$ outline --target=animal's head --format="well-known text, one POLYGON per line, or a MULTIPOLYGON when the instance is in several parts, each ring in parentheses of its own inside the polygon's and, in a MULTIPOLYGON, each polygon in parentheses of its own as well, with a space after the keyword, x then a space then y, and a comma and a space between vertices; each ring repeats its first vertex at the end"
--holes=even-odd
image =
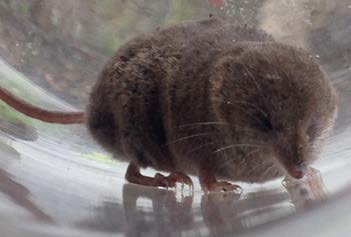
POLYGON ((313 55, 301 49, 277 43, 246 43, 234 47, 220 56, 214 69, 215 73, 212 79, 212 87, 216 92, 219 115, 234 127, 233 131, 244 134, 248 142, 258 144, 266 150, 292 177, 299 178, 303 177, 306 168, 316 157, 322 143, 328 135, 333 126, 337 111, 335 91, 326 75, 313 55))

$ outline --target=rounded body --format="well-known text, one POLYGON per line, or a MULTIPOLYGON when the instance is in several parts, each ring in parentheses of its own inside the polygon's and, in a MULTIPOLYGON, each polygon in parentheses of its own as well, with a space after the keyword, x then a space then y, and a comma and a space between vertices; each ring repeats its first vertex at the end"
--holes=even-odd
MULTIPOLYGON (((268 67, 272 64, 276 65, 279 60, 279 48, 299 55, 299 49, 275 43, 272 38, 263 31, 245 26, 237 26, 220 20, 211 19, 195 22, 187 22, 135 38, 120 48, 101 73, 97 82, 92 91, 88 108, 88 126, 95 140, 118 159, 131 162, 142 167, 152 167, 159 170, 182 172, 195 175, 202 166, 211 166, 216 177, 249 182, 261 182, 275 178, 284 174, 284 164, 274 157, 285 148, 276 145, 279 132, 270 132, 277 123, 281 126, 296 124, 291 129, 299 130, 302 125, 298 120, 303 120, 309 123, 313 116, 320 116, 317 112, 305 116, 314 105, 321 114, 325 106, 325 119, 319 123, 322 129, 329 130, 333 121, 335 110, 333 90, 326 78, 306 82, 306 86, 295 78, 281 80, 282 73, 268 67), (273 55, 270 63, 270 52, 263 53, 253 64, 256 68, 250 68, 250 57, 245 51, 259 53, 260 48, 278 52, 273 55), (289 103, 294 100, 300 107, 292 105, 290 109, 282 109, 279 114, 280 102, 285 99, 289 103), (317 99, 319 93, 309 93, 309 83, 318 89, 324 88, 323 100, 317 99), (257 69, 264 69, 259 59, 262 55, 262 61, 268 60, 267 72, 263 77, 257 69), (300 118, 285 116, 284 114, 295 114, 302 113, 300 118), (292 93, 280 94, 281 90, 290 90, 292 93), (295 120, 288 122, 279 122, 280 119, 295 120), (307 95, 306 101, 298 99, 307 95)), ((287 75, 295 71, 286 62, 285 69, 287 75)), ((319 71, 324 76, 317 63, 313 61, 313 70, 319 71)), ((290 63, 305 70, 300 64, 294 58, 290 63)), ((301 51, 303 61, 307 54, 301 51)))

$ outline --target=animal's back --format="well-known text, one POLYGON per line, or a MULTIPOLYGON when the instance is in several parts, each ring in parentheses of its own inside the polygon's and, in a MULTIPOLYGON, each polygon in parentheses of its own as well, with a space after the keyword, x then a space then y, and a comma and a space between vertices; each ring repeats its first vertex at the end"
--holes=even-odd
POLYGON ((88 126, 93 136, 103 147, 117 156, 116 158, 132 161, 140 166, 151 166, 158 169, 171 170, 175 168, 174 157, 174 152, 169 144, 173 143, 175 138, 185 135, 176 130, 178 125, 209 119, 214 115, 208 106, 208 69, 215 57, 223 50, 241 41, 272 41, 271 37, 262 31, 244 26, 239 26, 219 20, 211 19, 195 22, 187 22, 135 38, 120 48, 101 73, 97 82, 92 91, 88 111, 88 126))

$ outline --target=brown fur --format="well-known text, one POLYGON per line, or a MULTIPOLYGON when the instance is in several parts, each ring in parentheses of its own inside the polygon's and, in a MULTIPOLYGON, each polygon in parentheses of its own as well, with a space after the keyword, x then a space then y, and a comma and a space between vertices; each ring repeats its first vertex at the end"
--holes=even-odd
POLYGON ((314 58, 304 50, 275 42, 272 38, 263 31, 245 26, 236 26, 220 20, 211 19, 201 21, 184 23, 135 38, 121 48, 105 67, 91 93, 90 100, 87 110, 87 125, 95 140, 118 159, 130 162, 142 167, 150 167, 171 172, 176 171, 197 175, 202 168, 210 169, 216 177, 247 182, 261 182, 272 179, 305 167, 315 159, 321 145, 332 127, 336 113, 336 95, 326 75, 314 58))
POLYGON ((270 36, 259 30, 235 25, 212 19, 198 22, 185 23, 136 38, 121 48, 105 68, 93 90, 88 111, 89 125, 92 134, 105 148, 115 154, 117 159, 125 159, 143 167, 151 166, 157 169, 197 174, 202 165, 210 165, 217 177, 252 182, 259 182, 271 179, 282 175, 292 166, 308 165, 313 159, 318 141, 323 131, 329 128, 336 109, 334 92, 325 74, 316 60, 303 50, 274 42, 270 36), (316 132, 311 133, 312 140, 308 140, 306 134, 312 124, 316 127, 316 132), (246 144, 222 150, 215 151, 232 144, 246 144), (301 144, 303 149, 296 149, 301 144))

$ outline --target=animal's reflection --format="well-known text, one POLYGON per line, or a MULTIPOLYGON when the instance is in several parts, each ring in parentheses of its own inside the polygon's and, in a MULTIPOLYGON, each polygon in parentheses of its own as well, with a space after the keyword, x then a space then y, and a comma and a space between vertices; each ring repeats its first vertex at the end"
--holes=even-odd
POLYGON ((138 233, 148 233, 151 229, 155 236, 171 236, 173 234, 192 229, 194 225, 194 217, 197 213, 193 213, 192 202, 193 204, 193 196, 181 196, 178 201, 176 197, 176 192, 169 190, 153 188, 130 184, 125 184, 123 188, 123 203, 126 219, 128 224, 128 228, 127 232, 128 236, 138 236, 138 233), (146 206, 146 200, 151 201, 151 207, 146 206), (138 205, 139 201, 141 205, 138 205))
POLYGON ((306 175, 306 176, 303 182, 288 180, 290 179, 286 179, 282 182, 284 186, 288 192, 293 203, 296 209, 302 209, 315 202, 320 201, 326 199, 327 195, 326 187, 324 185, 321 174, 319 171, 313 168, 310 168, 306 175))
MULTIPOLYGON (((31 199, 31 194, 29 190, 25 186, 18 182, 14 180, 11 174, 6 171, 0 166, 0 193, 5 195, 12 201, 19 206, 23 208, 32 214, 34 218, 40 221, 51 222, 53 221, 51 217, 38 207, 31 199)), ((5 144, 0 142, 0 158, 4 161, 8 157, 15 158, 19 159, 20 157, 19 153, 11 147, 5 144)), ((6 162, 11 162, 10 160, 6 162)))
POLYGON ((10 174, 5 171, 0 169, 0 193, 2 193, 9 197, 12 201, 18 205, 31 213, 34 217, 35 218, 40 221, 51 222, 53 221, 51 217, 38 207, 35 203, 30 200, 30 192, 26 187, 19 183, 13 180, 13 179, 10 174))
POLYGON ((241 197, 234 193, 218 193, 204 194, 201 198, 200 207, 193 203, 194 195, 178 198, 175 191, 146 187, 130 184, 125 184, 123 188, 123 204, 126 220, 128 227, 128 236, 138 236, 139 233, 151 232, 159 236, 168 236, 175 233, 181 234, 182 232, 192 230, 201 235, 203 227, 207 229, 211 236, 221 236, 227 233, 231 233, 244 230, 257 225, 263 224, 294 212, 297 209, 301 209, 319 200, 323 199, 326 195, 322 179, 316 170, 311 170, 305 179, 300 181, 288 182, 284 182, 286 190, 283 188, 278 188, 274 190, 265 190, 244 194, 241 197))

